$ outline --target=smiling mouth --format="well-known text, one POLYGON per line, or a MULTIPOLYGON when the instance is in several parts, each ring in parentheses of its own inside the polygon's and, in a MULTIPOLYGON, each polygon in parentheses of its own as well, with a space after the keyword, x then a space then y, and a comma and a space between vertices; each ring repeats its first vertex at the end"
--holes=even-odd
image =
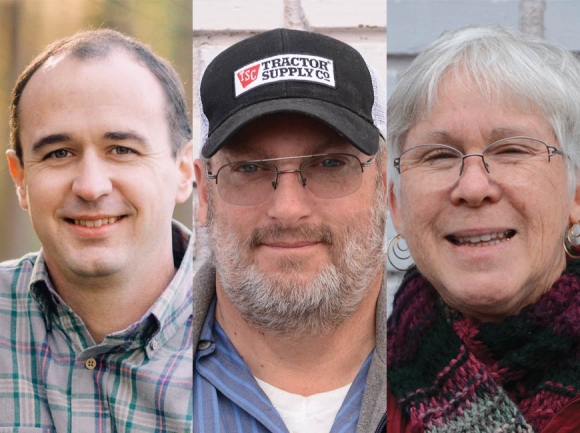
POLYGON ((490 233, 477 236, 458 236, 450 235, 445 238, 455 245, 459 246, 478 247, 497 245, 509 241, 516 234, 515 230, 510 229, 503 232, 490 233))
POLYGON ((94 227, 100 227, 106 225, 112 224, 123 218, 125 216, 120 216, 116 217, 112 217, 92 220, 80 219, 67 219, 68 222, 77 225, 79 225, 91 228, 94 227))

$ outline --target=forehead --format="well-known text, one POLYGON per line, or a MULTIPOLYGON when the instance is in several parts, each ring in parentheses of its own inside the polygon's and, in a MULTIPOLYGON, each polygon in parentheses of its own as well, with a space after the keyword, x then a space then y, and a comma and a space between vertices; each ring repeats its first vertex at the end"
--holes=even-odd
POLYGON ((165 97, 161 85, 150 71, 121 50, 114 50, 105 56, 81 60, 65 55, 58 55, 48 60, 31 78, 25 87, 19 105, 19 113, 22 143, 24 148, 26 143, 37 139, 39 135, 61 133, 73 135, 85 128, 90 129, 101 125, 105 128, 121 129, 128 128, 136 129, 158 127, 167 123, 165 97))
POLYGON ((156 78, 149 69, 142 65, 125 51, 119 48, 113 48, 107 54, 86 59, 79 59, 67 53, 58 54, 48 59, 32 76, 24 89, 21 101, 21 107, 27 102, 28 96, 32 94, 36 97, 38 93, 45 95, 51 92, 59 92, 70 98, 80 97, 85 98, 104 93, 114 103, 127 98, 146 100, 143 93, 159 97, 159 102, 164 102, 162 89, 156 78))
POLYGON ((431 143, 438 143, 454 145, 468 144, 473 140, 480 139, 488 144, 499 139, 515 136, 529 136, 545 140, 554 141, 554 133, 541 110, 524 97, 520 97, 505 89, 495 89, 487 88, 485 83, 463 73, 449 74, 439 84, 436 97, 424 111, 423 116, 410 128, 405 141, 405 148, 420 144, 431 143))
POLYGON ((226 142, 218 154, 227 157, 248 157, 260 159, 307 155, 323 153, 335 153, 340 152, 358 155, 360 153, 343 137, 320 121, 304 115, 294 114, 275 114, 260 118, 245 126, 226 142))

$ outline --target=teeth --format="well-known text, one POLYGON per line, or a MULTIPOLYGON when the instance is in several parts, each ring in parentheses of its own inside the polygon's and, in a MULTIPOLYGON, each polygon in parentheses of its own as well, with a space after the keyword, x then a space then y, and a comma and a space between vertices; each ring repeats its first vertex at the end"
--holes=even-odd
POLYGON ((485 234, 480 236, 469 236, 463 237, 455 236, 451 237, 454 242, 458 245, 465 246, 473 246, 477 247, 482 246, 490 246, 497 245, 503 242, 505 242, 512 238, 515 234, 515 230, 506 230, 505 232, 501 232, 485 234))
POLYGON ((122 217, 109 217, 111 218, 106 218, 95 220, 79 220, 75 219, 74 222, 76 225, 80 225, 88 227, 100 227, 103 225, 111 224, 114 223, 122 217))

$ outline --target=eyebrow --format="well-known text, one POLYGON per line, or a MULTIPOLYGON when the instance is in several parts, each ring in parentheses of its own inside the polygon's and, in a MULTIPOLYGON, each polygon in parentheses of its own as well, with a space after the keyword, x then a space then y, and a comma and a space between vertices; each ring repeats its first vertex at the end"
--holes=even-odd
POLYGON ((126 131, 120 132, 115 131, 111 132, 108 132, 103 135, 103 138, 107 140, 120 141, 129 140, 136 141, 144 145, 148 145, 147 139, 140 134, 136 132, 132 131, 126 131))
MULTIPOLYGON (((258 160, 275 158, 270 149, 256 149, 249 146, 245 147, 243 142, 239 145, 235 147, 224 146, 222 149, 222 155, 230 162, 239 158, 244 158, 244 160, 258 160)), ((357 151, 355 147, 345 138, 338 140, 334 138, 330 138, 320 143, 313 144, 305 149, 305 156, 317 154, 336 153, 353 153, 357 151)), ((296 157, 301 155, 292 155, 296 157)))
POLYGON ((490 136, 491 143, 499 140, 505 138, 513 137, 518 136, 530 136, 534 137, 536 134, 527 129, 510 127, 505 127, 501 127, 493 129, 490 136))
MULTIPOLYGON (((56 134, 52 134, 42 137, 33 144, 32 149, 32 153, 39 153, 43 147, 55 144, 71 142, 73 139, 71 135, 64 133, 58 133, 56 134)), ((146 146, 148 145, 147 140, 141 135, 133 131, 112 131, 104 133, 102 138, 106 140, 121 141, 130 140, 138 142, 146 146)))
POLYGON ((38 153, 43 147, 54 144, 68 142, 72 141, 72 137, 70 135, 62 133, 57 134, 51 134, 47 136, 42 137, 33 144, 32 149, 32 153, 38 153))
POLYGON ((341 136, 339 140, 335 137, 332 137, 327 140, 321 143, 316 144, 308 148, 308 152, 311 154, 339 153, 352 153, 357 150, 352 143, 345 138, 341 136))
MULTIPOLYGON (((525 128, 506 126, 502 126, 493 129, 489 135, 488 142, 487 144, 490 144, 501 139, 518 136, 534 136, 535 134, 525 128)), ((445 144, 457 147, 464 141, 454 137, 448 132, 444 130, 435 130, 420 136, 421 141, 425 140, 429 140, 431 144, 445 144)))
POLYGON ((421 143, 420 144, 456 144, 458 140, 454 139, 451 134, 444 130, 436 130, 434 131, 430 131, 424 134, 419 137, 421 143), (427 141, 426 143, 423 141, 427 141))

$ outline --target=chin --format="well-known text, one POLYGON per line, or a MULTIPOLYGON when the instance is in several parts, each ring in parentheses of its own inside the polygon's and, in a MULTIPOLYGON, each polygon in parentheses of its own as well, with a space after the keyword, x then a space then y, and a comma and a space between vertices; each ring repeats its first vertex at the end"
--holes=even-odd
POLYGON ((490 284, 483 285, 479 284, 467 283, 460 288, 442 291, 438 290, 446 304, 453 308, 458 310, 467 315, 476 317, 481 316, 499 316, 503 317, 517 313, 522 306, 527 305, 522 300, 526 298, 518 290, 506 288, 504 283, 500 288, 497 283, 498 279, 490 284), (466 291, 465 287, 470 287, 466 291))
POLYGON ((119 262, 113 259, 104 261, 102 257, 98 260, 84 260, 81 262, 74 263, 69 266, 69 269, 76 275, 80 277, 90 278, 101 277, 107 277, 116 273, 121 269, 119 262))
POLYGON ((295 278, 298 273, 303 277, 307 275, 306 279, 317 276, 327 264, 326 262, 308 257, 296 257, 289 256, 276 259, 271 258, 269 259, 259 261, 257 265, 260 270, 267 274, 276 274, 282 276, 289 275, 295 278))
POLYGON ((454 308, 460 311, 467 316, 473 317, 482 321, 499 321, 508 316, 515 315, 525 306, 520 303, 514 301, 514 297, 506 297, 505 293, 500 296, 481 296, 473 298, 462 299, 454 308))

